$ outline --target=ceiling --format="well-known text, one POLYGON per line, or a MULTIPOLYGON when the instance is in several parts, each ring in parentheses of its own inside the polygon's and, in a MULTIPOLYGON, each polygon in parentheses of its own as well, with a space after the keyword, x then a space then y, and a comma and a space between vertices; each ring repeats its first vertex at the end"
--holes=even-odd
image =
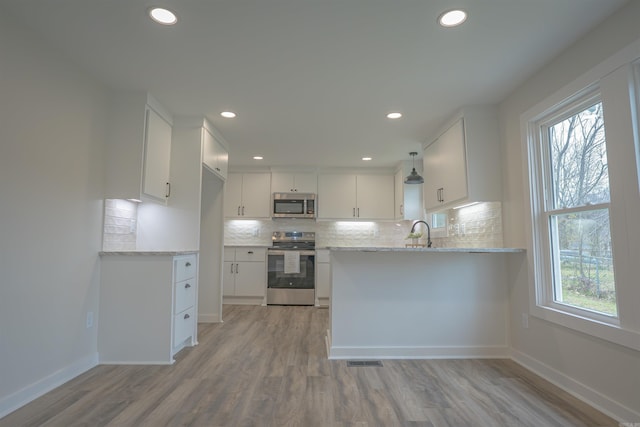
POLYGON ((229 142, 231 165, 346 167, 363 166, 388 167, 406 159, 462 105, 498 103, 537 70, 625 3, 626 0, 260 0, 1 0, 0 9, 42 36, 46 43, 111 88, 148 91, 176 116, 206 116, 229 142), (145 11, 154 4, 174 9, 179 19, 176 26, 160 26, 149 19, 145 11), (454 7, 467 9, 469 17, 461 27, 446 29, 436 24, 439 14, 454 7), (223 119, 218 113, 230 109, 239 115, 234 119, 223 119), (404 116, 396 121, 384 117, 390 111, 401 111, 404 116), (263 161, 252 160, 253 155, 264 155, 263 161), (363 155, 374 159, 363 163, 363 155))

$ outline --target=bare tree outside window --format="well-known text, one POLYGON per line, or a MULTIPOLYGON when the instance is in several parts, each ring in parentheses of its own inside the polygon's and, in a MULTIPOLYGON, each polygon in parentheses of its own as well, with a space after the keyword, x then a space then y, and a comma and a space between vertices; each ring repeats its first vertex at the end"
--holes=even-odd
POLYGON ((610 315, 617 315, 609 217, 609 186, 605 131, 602 103, 598 102, 548 127, 550 199, 547 208, 549 220, 554 277, 554 301, 610 315))

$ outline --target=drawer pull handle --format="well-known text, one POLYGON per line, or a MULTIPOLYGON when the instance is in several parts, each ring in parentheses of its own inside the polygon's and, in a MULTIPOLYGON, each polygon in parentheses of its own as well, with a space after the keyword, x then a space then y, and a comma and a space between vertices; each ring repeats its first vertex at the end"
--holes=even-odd
POLYGON ((185 289, 187 289, 191 288, 191 285, 187 283, 186 285, 185 283, 185 289))
POLYGON ((184 320, 189 319, 190 318, 189 314, 185 314, 184 316, 184 320))
POLYGON ((250 254, 254 254, 254 252, 253 251, 249 251, 246 253, 250 254))
POLYGON ((185 265, 186 267, 190 267, 191 265, 191 263, 190 262, 186 262, 185 265))

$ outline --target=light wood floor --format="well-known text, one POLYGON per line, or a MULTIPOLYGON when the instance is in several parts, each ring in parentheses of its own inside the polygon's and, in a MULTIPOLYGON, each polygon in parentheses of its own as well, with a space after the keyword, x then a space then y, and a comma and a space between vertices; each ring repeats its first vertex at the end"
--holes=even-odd
POLYGON ((306 307, 224 306, 224 324, 199 325, 199 346, 183 350, 173 366, 98 366, 0 420, 0 427, 13 426, 317 426, 480 426, 484 427, 503 426, 618 426, 616 422, 570 396, 509 360, 384 360, 384 367, 347 367, 346 361, 327 361, 324 339, 328 323, 328 310, 306 307))

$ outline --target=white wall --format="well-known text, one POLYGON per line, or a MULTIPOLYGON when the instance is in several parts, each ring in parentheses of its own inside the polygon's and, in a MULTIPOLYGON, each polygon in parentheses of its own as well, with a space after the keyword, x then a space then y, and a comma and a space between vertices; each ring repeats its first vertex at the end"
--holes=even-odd
MULTIPOLYGON (((528 313, 530 284, 525 260, 510 267, 511 345, 518 360, 587 399, 600 408, 629 422, 640 422, 640 353, 623 347, 564 328, 533 317, 529 318, 528 328, 523 328, 521 320, 522 313, 528 313)), ((640 2, 632 1, 627 5, 537 73, 500 105, 500 116, 504 190, 503 213, 504 240, 505 246, 526 247, 527 239, 522 221, 528 221, 529 215, 525 208, 525 198, 529 195, 524 183, 521 143, 520 115, 577 78, 582 74, 640 37, 640 2)), ((638 221, 631 227, 640 227, 638 221)), ((628 232, 634 234, 639 231, 635 229, 628 232)))
POLYGON ((103 181, 103 147, 105 131, 106 91, 29 32, 14 25, 10 17, 2 13, 0 19, 0 193, 0 362, 0 417, 30 398, 94 365, 97 360, 97 327, 85 328, 86 313, 92 311, 98 320, 99 251, 101 244, 103 181))

